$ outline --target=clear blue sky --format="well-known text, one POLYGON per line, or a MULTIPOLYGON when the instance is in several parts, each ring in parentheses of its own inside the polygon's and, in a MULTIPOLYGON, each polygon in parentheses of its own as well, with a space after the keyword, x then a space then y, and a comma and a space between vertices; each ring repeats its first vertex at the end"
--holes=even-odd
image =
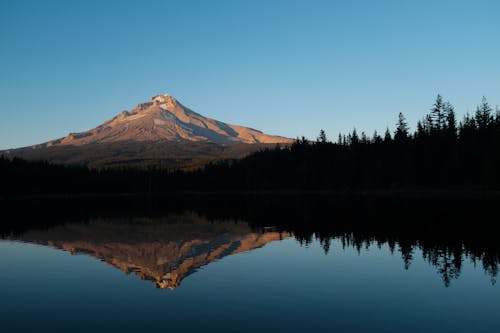
POLYGON ((402 1, 255 1, 42 1, 0 0, 0 149, 29 145, 92 128, 123 110, 129 110, 157 93, 170 93, 187 106, 206 116, 230 123, 245 125, 271 133, 294 137, 304 135, 313 139, 323 127, 331 139, 355 127, 370 134, 376 129, 383 131, 388 124, 393 129, 399 111, 403 112, 412 126, 428 111, 438 92, 455 105, 458 113, 473 112, 484 94, 492 105, 500 104, 500 1, 402 1))

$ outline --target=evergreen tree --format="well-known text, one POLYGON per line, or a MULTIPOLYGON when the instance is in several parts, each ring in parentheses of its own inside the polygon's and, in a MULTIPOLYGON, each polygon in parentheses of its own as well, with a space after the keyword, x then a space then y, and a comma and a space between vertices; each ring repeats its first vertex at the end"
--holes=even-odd
POLYGON ((352 133, 350 143, 353 145, 357 145, 359 142, 359 138, 357 134, 356 128, 354 128, 352 133))
POLYGON ((448 102, 446 102, 443 108, 446 120, 445 127, 448 134, 453 137, 456 137, 457 133, 457 127, 455 115, 454 108, 452 104, 448 102))
POLYGON ((382 138, 380 136, 376 130, 375 130, 373 134, 372 141, 375 144, 379 144, 383 142, 382 138))
POLYGON ((384 143, 390 143, 392 140, 391 134, 388 127, 387 126, 384 136, 384 143))
POLYGON ((481 104, 477 107, 475 115, 476 124, 480 130, 483 129, 487 128, 493 121, 492 111, 493 111, 491 107, 488 103, 484 95, 481 104))
POLYGON ((321 129, 319 134, 317 138, 317 141, 321 143, 327 143, 327 137, 325 131, 322 129, 321 129))
POLYGON ((443 128, 445 117, 443 110, 443 102, 442 95, 438 94, 435 102, 431 110, 431 131, 438 131, 443 128))
POLYGON ((421 139, 422 138, 425 136, 425 131, 424 126, 423 126, 421 121, 418 121, 417 123, 415 135, 415 138, 421 139))
POLYGON ((476 124, 475 118, 470 116, 467 112, 459 126, 459 135, 461 138, 465 138, 464 137, 472 134, 475 133, 476 129, 477 129, 476 124))
POLYGON ((368 144, 369 142, 368 138, 365 132, 363 131, 361 134, 361 143, 364 144, 368 144))
POLYGON ((433 128, 433 122, 432 117, 429 113, 427 116, 426 114, 423 124, 424 131, 426 134, 430 134, 432 132, 433 128))
POLYGON ((409 129, 405 118, 403 114, 400 112, 398 116, 398 121, 394 137, 395 142, 402 143, 407 141, 408 139, 409 133, 409 129))
POLYGON ((495 109, 494 123, 497 130, 497 136, 499 132, 500 134, 500 109, 497 105, 495 109))

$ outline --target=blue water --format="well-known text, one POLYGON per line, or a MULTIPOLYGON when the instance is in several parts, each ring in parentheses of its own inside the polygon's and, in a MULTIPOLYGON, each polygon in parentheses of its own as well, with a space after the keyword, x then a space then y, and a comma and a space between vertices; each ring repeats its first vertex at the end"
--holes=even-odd
POLYGON ((483 270, 481 266, 465 260, 459 277, 446 288, 436 268, 423 260, 418 249, 410 266, 407 270, 398 252, 392 253, 387 245, 378 246, 372 245, 359 251, 351 247, 343 248, 340 241, 334 240, 327 255, 317 240, 304 247, 292 237, 279 241, 274 241, 250 251, 226 256, 203 267, 185 278, 175 290, 156 289, 150 281, 144 281, 134 274, 128 274, 89 255, 74 255, 60 249, 8 240, 0 241, 0 318, 3 332, 143 332, 147 330, 183 332, 500 332, 500 289, 483 270))

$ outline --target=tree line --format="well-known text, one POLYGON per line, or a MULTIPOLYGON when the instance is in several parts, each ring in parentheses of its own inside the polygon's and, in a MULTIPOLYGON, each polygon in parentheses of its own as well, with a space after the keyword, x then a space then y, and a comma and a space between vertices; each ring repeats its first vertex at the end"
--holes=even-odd
POLYGON ((227 159, 209 163, 200 169, 192 171, 169 170, 149 165, 144 167, 95 169, 73 166, 54 165, 44 162, 30 162, 15 158, 11 159, 0 157, 0 173, 3 196, 20 194, 25 195, 41 193, 154 193, 176 191, 260 190, 325 190, 410 188, 497 187, 500 181, 500 109, 494 109, 484 97, 473 115, 466 114, 461 121, 457 121, 454 106, 438 95, 428 114, 417 122, 415 132, 410 132, 408 124, 403 114, 399 113, 394 132, 386 129, 383 135, 376 132, 369 136, 354 129, 332 141, 322 129, 316 141, 300 137, 292 145, 278 145, 255 152, 241 159, 227 159))
POLYGON ((493 110, 484 97, 474 115, 467 115, 458 123, 453 105, 438 95, 429 113, 417 123, 415 132, 411 133, 407 122, 403 114, 399 113, 395 131, 391 133, 388 128, 382 136, 376 132, 370 137, 363 132, 359 135, 356 129, 345 135, 339 135, 337 140, 333 142, 327 139, 326 133, 322 129, 316 141, 312 141, 302 137, 289 146, 277 146, 273 149, 262 150, 240 160, 228 160, 211 163, 202 170, 177 177, 186 185, 207 184, 209 188, 280 189, 353 189, 418 187, 493 186, 500 186, 500 110, 493 110))

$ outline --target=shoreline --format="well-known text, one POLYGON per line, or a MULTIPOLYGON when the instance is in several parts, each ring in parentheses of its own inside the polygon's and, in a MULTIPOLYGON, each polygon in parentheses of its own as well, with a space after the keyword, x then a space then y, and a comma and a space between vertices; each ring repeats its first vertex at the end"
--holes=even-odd
POLYGON ((78 199, 134 197, 166 197, 174 195, 183 195, 206 196, 210 195, 219 196, 229 195, 246 196, 306 196, 313 195, 347 197, 403 197, 407 198, 418 197, 458 197, 463 198, 472 197, 477 198, 483 196, 493 197, 500 196, 500 188, 474 187, 469 188, 459 187, 456 188, 412 188, 390 189, 362 189, 340 190, 213 190, 173 191, 149 193, 145 192, 115 193, 62 193, 0 196, 0 202, 11 200, 52 199, 78 199))

